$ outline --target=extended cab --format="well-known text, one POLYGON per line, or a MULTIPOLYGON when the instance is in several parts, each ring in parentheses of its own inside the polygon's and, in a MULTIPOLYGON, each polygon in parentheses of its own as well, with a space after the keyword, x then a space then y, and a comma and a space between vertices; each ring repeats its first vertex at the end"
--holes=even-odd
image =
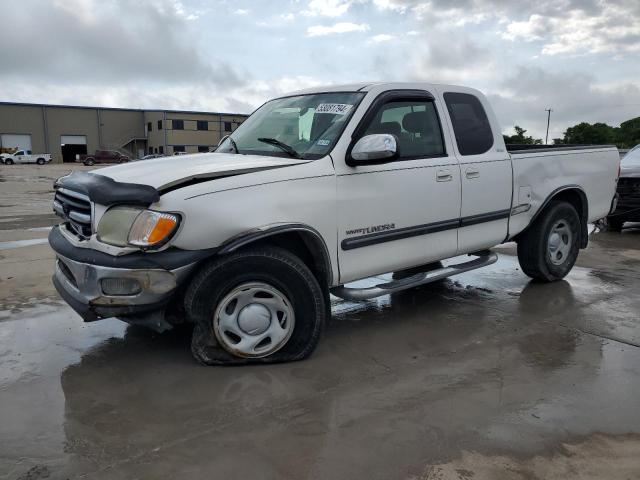
POLYGON ((22 164, 28 164, 32 163, 34 164, 43 165, 50 162, 52 158, 50 154, 33 154, 31 150, 19 150, 12 154, 4 153, 1 155, 2 161, 5 165, 22 164))
POLYGON ((182 321, 195 324, 191 348, 196 359, 209 365, 297 360, 307 357, 315 347, 329 313, 329 294, 358 301, 416 286, 496 262, 496 254, 488 249, 506 241, 517 241, 520 266, 529 277, 548 282, 565 277, 588 240, 587 223, 606 216, 613 206, 620 158, 615 147, 545 148, 507 152, 497 120, 485 97, 477 90, 453 85, 411 84, 364 84, 306 90, 265 103, 232 134, 222 140, 216 152, 140 162, 88 172, 76 172, 55 181, 54 211, 65 220, 50 232, 49 242, 58 257, 53 282, 64 299, 87 321, 112 317, 162 330, 182 321), (353 281, 395 271, 392 281, 362 287, 353 281), (434 270, 426 265, 447 259, 446 266, 434 270))

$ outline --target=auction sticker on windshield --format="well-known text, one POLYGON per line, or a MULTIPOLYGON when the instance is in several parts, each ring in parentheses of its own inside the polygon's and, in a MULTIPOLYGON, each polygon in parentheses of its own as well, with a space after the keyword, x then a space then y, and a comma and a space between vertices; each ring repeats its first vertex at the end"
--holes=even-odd
POLYGON ((315 113, 327 113, 331 114, 344 115, 348 113, 353 106, 354 105, 346 104, 328 103, 318 104, 315 113))

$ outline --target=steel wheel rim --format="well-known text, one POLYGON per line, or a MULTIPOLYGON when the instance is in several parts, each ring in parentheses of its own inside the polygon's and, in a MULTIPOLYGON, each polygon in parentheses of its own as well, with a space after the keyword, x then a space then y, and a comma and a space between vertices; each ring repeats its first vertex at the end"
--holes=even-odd
POLYGON ((252 282, 240 285, 236 287, 224 297, 215 310, 213 321, 214 333, 221 346, 230 353, 240 357, 257 358, 264 357, 274 353, 284 346, 289 339, 294 329, 295 323, 295 317, 293 307, 287 296, 271 285, 261 282, 252 282))
POLYGON ((562 265, 568 258, 570 254, 573 240, 573 234, 568 222, 564 219, 562 219, 555 222, 550 232, 547 244, 548 255, 552 264, 557 265, 562 265))

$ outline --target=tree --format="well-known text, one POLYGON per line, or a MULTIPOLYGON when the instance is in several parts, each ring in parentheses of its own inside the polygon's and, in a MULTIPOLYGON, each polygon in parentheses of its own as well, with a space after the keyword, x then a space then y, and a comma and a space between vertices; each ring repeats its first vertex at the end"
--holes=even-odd
POLYGON ((522 144, 520 145, 542 144, 542 139, 535 139, 530 136, 525 136, 526 130, 517 125, 513 127, 516 133, 517 134, 511 136, 503 135, 504 140, 506 144, 522 144))
POLYGON ((619 130, 618 139, 620 143, 622 148, 632 148, 640 143, 640 116, 621 123, 619 130))
POLYGON ((569 127, 564 134, 563 143, 570 144, 594 144, 598 145, 607 144, 617 144, 618 136, 615 128, 603 123, 598 123, 590 124, 586 122, 582 122, 572 127, 569 127))

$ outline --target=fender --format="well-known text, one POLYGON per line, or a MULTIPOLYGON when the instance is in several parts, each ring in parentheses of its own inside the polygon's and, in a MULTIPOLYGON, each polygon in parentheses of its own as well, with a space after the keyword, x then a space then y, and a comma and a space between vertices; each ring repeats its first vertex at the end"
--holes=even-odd
POLYGON ((563 192, 568 191, 576 192, 581 201, 581 216, 580 220, 581 226, 581 231, 580 248, 585 249, 588 243, 588 230, 587 226, 588 214, 588 202, 586 194, 580 185, 566 185, 556 189, 550 193, 538 209, 531 219, 527 228, 518 234, 513 238, 515 239, 530 228, 530 227, 553 199, 563 192))
POLYGON ((294 232, 302 232, 310 235, 314 240, 315 245, 306 245, 313 253, 319 251, 321 255, 321 262, 327 276, 328 285, 331 285, 333 278, 332 265, 329 251, 322 235, 315 229, 308 225, 300 223, 283 224, 269 225, 244 232, 223 242, 217 254, 222 255, 231 253, 245 246, 260 240, 280 234, 294 232), (315 246, 320 248, 311 248, 315 246))

